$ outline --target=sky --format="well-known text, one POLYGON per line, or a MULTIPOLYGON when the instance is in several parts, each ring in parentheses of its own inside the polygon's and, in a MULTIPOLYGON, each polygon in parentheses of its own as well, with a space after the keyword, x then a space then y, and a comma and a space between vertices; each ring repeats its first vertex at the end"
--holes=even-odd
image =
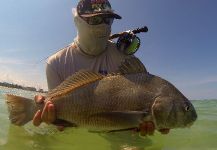
MULTIPOLYGON (((122 20, 115 20, 112 27, 112 33, 118 32, 145 26, 149 28, 149 33, 142 33, 138 35, 141 40, 141 47, 135 55, 143 62, 149 72, 159 76, 169 81, 177 87, 184 95, 190 99, 217 99, 217 16, 217 0, 121 0, 109 0, 115 12, 122 16, 122 20)), ((59 49, 64 47, 72 42, 77 33, 73 20, 73 16, 71 10, 76 7, 78 0, 21 0, 17 1, 13 0, 0 0, 0 82, 10 82, 28 86, 47 89, 45 70, 45 66, 46 58, 54 53, 59 49)))

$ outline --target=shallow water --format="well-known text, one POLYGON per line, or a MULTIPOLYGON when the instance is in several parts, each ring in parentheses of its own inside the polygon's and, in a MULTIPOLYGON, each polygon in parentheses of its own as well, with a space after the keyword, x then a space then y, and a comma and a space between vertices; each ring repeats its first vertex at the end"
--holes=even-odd
POLYGON ((192 101, 196 109, 198 114, 198 118, 194 125, 189 129, 179 129, 173 130, 167 135, 161 135, 160 133, 156 132, 154 136, 142 137, 138 135, 131 132, 112 133, 106 134, 91 133, 84 129, 67 129, 63 132, 58 132, 55 127, 43 124, 39 129, 35 127, 30 123, 23 127, 17 127, 9 124, 7 109, 4 100, 4 93, 12 93, 32 98, 36 93, 19 90, 11 89, 0 87, 0 150, 51 150, 98 150, 154 150, 217 150, 217 100, 210 100, 192 101))

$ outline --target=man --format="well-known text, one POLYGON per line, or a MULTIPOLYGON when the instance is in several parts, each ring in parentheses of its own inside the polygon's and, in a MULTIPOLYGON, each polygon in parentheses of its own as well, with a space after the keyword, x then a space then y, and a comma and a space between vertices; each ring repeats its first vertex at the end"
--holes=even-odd
MULTIPOLYGON (((47 62, 46 72, 48 85, 49 90, 53 89, 66 79, 69 76, 80 70, 91 70, 105 75, 112 72, 116 71, 120 65, 123 60, 128 57, 133 57, 127 55, 122 52, 118 51, 116 44, 108 40, 111 33, 111 26, 114 19, 121 19, 121 17, 117 14, 112 11, 111 6, 108 0, 81 0, 78 4, 76 10, 73 11, 74 17, 74 21, 78 31, 77 36, 72 44, 71 44, 49 58, 47 62)), ((42 122, 49 124, 55 121, 55 110, 54 106, 51 102, 47 102, 43 111, 39 111, 34 115, 33 124, 38 127, 42 122)), ((145 132, 144 134, 153 134, 154 128, 152 122, 143 124, 145 132)), ((44 98, 40 96, 36 96, 36 102, 43 103, 44 98)))

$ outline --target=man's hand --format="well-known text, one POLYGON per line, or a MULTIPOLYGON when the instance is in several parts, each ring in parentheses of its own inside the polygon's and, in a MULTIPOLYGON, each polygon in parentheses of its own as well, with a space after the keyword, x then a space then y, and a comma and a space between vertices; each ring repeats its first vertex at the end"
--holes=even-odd
MULTIPOLYGON (((155 130, 155 126, 153 122, 149 121, 150 122, 145 122, 141 123, 139 127, 139 131, 141 136, 152 135, 154 134, 155 130)), ((161 129, 158 131, 162 134, 168 134, 169 133, 169 129, 161 129)))
POLYGON ((145 122, 141 123, 139 127, 140 135, 143 136, 149 135, 153 135, 155 130, 155 126, 153 122, 149 121, 150 122, 145 122))
MULTIPOLYGON (((40 110, 37 111, 33 119, 33 125, 38 126, 43 122, 48 123, 46 124, 50 124, 55 121, 56 117, 54 105, 49 101, 47 101, 44 106, 43 110, 42 111, 40 110)), ((43 96, 37 95, 35 97, 35 102, 38 104, 44 104, 44 102, 45 98, 43 96)))

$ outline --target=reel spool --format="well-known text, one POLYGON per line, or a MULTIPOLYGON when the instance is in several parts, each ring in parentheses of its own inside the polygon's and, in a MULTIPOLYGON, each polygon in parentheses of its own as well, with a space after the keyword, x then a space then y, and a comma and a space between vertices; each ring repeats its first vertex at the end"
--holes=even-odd
POLYGON ((139 49, 140 45, 140 38, 136 36, 133 32, 128 31, 128 32, 123 33, 118 39, 116 45, 118 50, 122 52, 127 55, 132 55, 139 49))

